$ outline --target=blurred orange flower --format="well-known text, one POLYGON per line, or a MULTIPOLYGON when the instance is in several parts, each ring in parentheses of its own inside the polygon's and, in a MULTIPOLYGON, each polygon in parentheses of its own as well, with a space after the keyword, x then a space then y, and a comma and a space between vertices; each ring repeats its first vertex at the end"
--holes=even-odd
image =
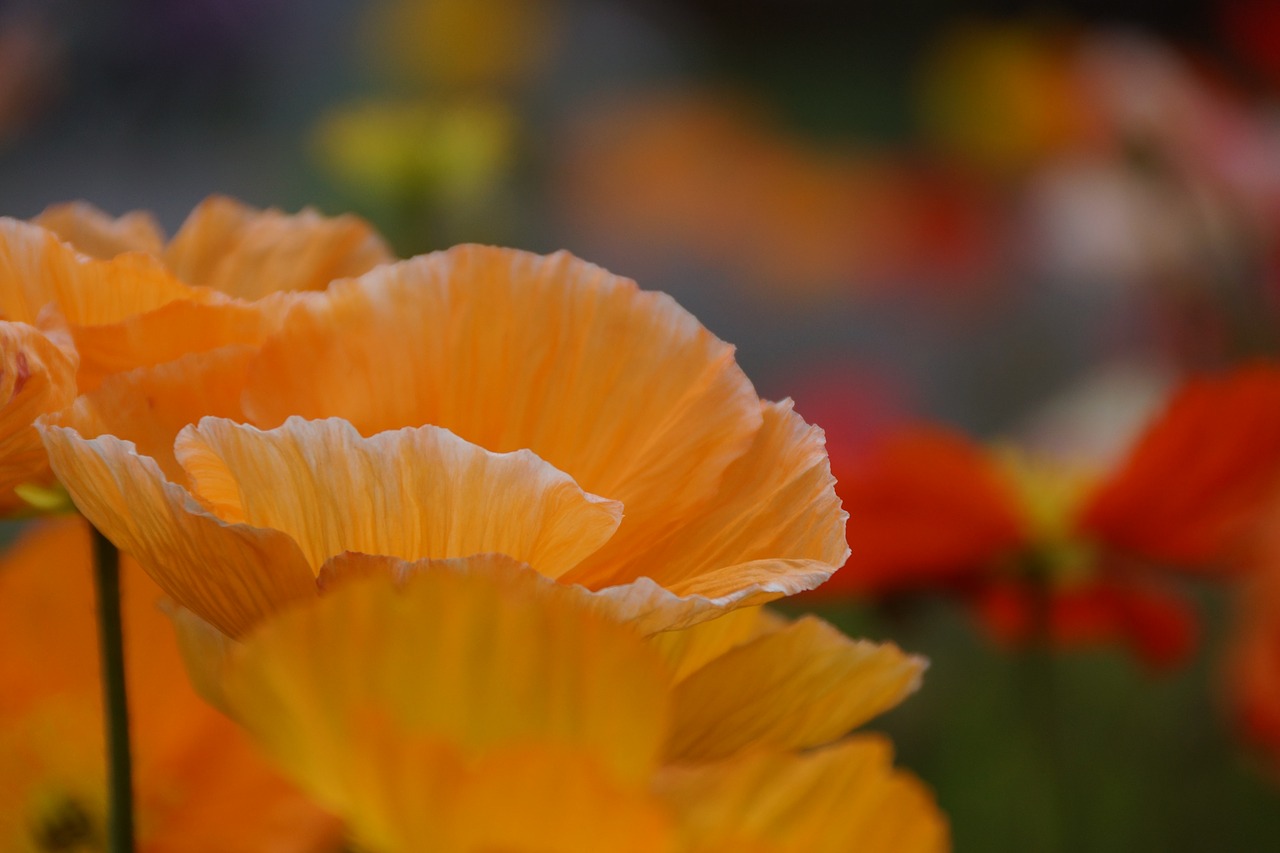
POLYGON ((754 608, 646 643, 626 626, 592 612, 582 591, 531 574, 506 557, 489 555, 434 563, 398 588, 383 576, 343 582, 324 598, 288 610, 250 631, 239 644, 222 641, 218 659, 204 658, 200 678, 285 772, 349 822, 357 842, 371 849, 449 851, 529 848, 563 851, 946 850, 947 825, 919 781, 892 768, 888 743, 872 735, 829 744, 913 689, 923 664, 891 647, 851 641, 812 617, 789 624, 754 608))
POLYGON ((13 487, 47 479, 47 463, 32 421, 39 415, 60 409, 113 373, 167 361, 187 353, 235 343, 256 343, 279 319, 292 300, 275 291, 323 288, 335 278, 361 273, 390 258, 380 240, 364 223, 350 218, 326 219, 309 210, 292 217, 273 210, 259 211, 216 196, 199 205, 167 247, 149 216, 138 212, 114 219, 84 203, 52 207, 30 223, 0 218, 0 501, 13 504, 13 487))
POLYGON ((1243 586, 1238 597, 1238 615, 1228 656, 1227 683, 1231 709, 1245 738, 1268 752, 1276 766, 1280 768, 1280 528, 1276 523, 1280 502, 1273 501, 1267 510, 1266 521, 1251 554, 1254 570, 1243 586))
POLYGON ((741 101, 711 92, 676 95, 654 94, 602 110, 577 124, 564 144, 558 185, 571 226, 617 251, 634 251, 638 261, 650 260, 656 249, 728 270, 733 278, 789 300, 904 281, 939 279, 968 293, 987 281, 995 262, 995 222, 985 191, 959 174, 894 155, 807 143, 777 128, 741 101))
POLYGON ((805 424, 786 404, 762 402, 733 359, 733 351, 671 300, 562 253, 545 257, 509 250, 469 246, 385 266, 297 305, 261 348, 230 347, 113 378, 42 427, 54 469, 82 512, 125 552, 132 553, 173 598, 234 637, 288 602, 315 596, 319 583, 388 556, 413 561, 502 552, 563 583, 584 585, 607 608, 647 632, 676 628, 818 585, 845 560, 844 523, 819 430, 805 424))
POLYGON ((1045 630, 1065 641, 1126 641, 1152 665, 1179 660, 1194 644, 1195 616, 1163 579, 1170 573, 1220 577, 1241 571, 1241 546, 1280 470, 1280 369, 1256 364, 1222 376, 1191 379, 1174 396, 1165 412, 1150 424, 1119 465, 1107 474, 1059 470, 1012 455, 984 450, 958 434, 932 427, 900 429, 840 473, 840 492, 850 512, 849 536, 860 545, 850 560, 815 596, 883 595, 906 590, 943 587, 970 597, 998 636, 1023 640, 1045 630))
MULTIPOLYGON (((79 519, 51 522, 29 532, 0 563, 0 768, 0 847, 9 852, 98 849, 105 833, 105 772, 89 532, 79 519)), ((232 723, 202 702, 189 688, 171 626, 157 607, 159 590, 126 558, 124 569, 126 651, 131 695, 140 851, 337 851, 341 839, 338 823, 268 767, 232 723)))

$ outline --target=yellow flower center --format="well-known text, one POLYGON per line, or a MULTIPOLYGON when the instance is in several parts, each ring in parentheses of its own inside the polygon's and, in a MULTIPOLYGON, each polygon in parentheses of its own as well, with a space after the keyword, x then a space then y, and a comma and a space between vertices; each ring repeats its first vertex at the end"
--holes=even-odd
POLYGON ((997 447, 996 457, 1014 486, 1021 506, 1030 544, 1014 568, 1020 574, 1030 574, 1054 587, 1074 586, 1090 578, 1096 570, 1096 549, 1092 543, 1079 537, 1075 522, 1080 506, 1097 479, 1093 471, 1031 456, 1015 447, 997 447))

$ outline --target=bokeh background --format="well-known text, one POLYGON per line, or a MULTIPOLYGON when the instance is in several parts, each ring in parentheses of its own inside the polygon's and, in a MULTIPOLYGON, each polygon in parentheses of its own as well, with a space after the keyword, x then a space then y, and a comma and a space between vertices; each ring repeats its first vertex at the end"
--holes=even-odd
MULTIPOLYGON (((842 452, 853 452, 898 422, 926 417, 990 440, 1012 440, 1063 461, 1113 459, 1182 373, 1277 353, 1280 270, 1280 3, 1090 0, 1057 3, 823 0, 174 0, 10 0, 0 3, 0 213, 26 219, 52 203, 82 197, 113 213, 149 208, 171 232, 203 196, 222 192, 260 206, 360 212, 407 256, 470 240, 547 251, 563 248, 674 296, 720 336, 737 344, 740 362, 766 397, 791 396, 842 452)), ((922 692, 879 724, 896 738, 901 760, 934 786, 962 851, 1270 850, 1280 847, 1280 777, 1238 737, 1223 706, 1221 652, 1234 607, 1227 590, 1196 589, 1206 620, 1194 659, 1176 671, 1152 673, 1119 648, 1013 651, 997 645, 949 602, 821 604, 822 613, 853 633, 892 640, 933 660, 922 692)))

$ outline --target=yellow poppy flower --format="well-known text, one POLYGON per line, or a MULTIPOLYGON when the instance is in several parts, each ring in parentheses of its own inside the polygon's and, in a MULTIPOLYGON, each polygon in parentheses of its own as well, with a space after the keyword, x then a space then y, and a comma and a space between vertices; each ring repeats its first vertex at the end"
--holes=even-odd
POLYGON ((82 512, 122 549, 135 555, 174 599, 234 637, 289 601, 316 595, 317 583, 360 562, 345 553, 409 561, 502 552, 565 584, 583 586, 605 608, 647 633, 681 627, 818 585, 845 560, 844 523, 819 430, 804 423, 786 403, 763 403, 734 361, 732 351, 671 300, 562 253, 546 257, 510 250, 468 246, 382 267, 297 304, 261 348, 228 348, 112 379, 42 427, 54 468, 82 512), (257 425, 266 431, 214 419, 193 423, 206 414, 257 425), (291 416, 346 419, 308 422, 291 416))
MULTIPOLYGON (((341 582, 329 595, 281 613, 235 642, 220 641, 218 657, 197 653, 199 679, 287 774, 347 821, 357 842, 370 851, 426 850, 661 851, 933 851, 947 848, 947 825, 921 784, 893 768, 889 748, 881 738, 861 736, 826 745, 869 716, 899 701, 914 686, 923 664, 892 647, 853 642, 811 619, 792 624, 748 610, 674 636, 646 642, 627 627, 591 611, 583 591, 542 578, 504 557, 485 556, 434 562, 398 587, 382 576, 341 582)), ((184 633, 197 644, 222 636, 185 613, 178 618, 184 633)))
MULTIPOLYGON (((0 748, 0 849, 25 853, 101 849, 106 824, 106 780, 89 535, 81 520, 63 519, 32 530, 0 562, 0 748)), ((236 727, 198 698, 188 686, 171 627, 155 604, 160 591, 127 558, 124 563, 125 629, 131 695, 139 851, 167 851, 336 851, 341 838, 337 822, 264 763, 236 727)))

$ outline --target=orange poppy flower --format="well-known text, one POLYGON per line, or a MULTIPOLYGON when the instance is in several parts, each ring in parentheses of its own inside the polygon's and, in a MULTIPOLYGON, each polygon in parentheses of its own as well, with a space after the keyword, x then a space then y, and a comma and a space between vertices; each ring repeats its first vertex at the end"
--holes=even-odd
POLYGON ((845 559, 844 524, 819 431, 807 425, 785 404, 762 402, 733 359, 733 351, 664 295, 642 292, 632 283, 564 254, 542 257, 516 251, 469 246, 380 268, 294 307, 282 327, 259 349, 232 347, 112 379, 42 427, 54 469, 83 513, 122 549, 135 555, 174 599, 235 637, 288 601, 316 595, 317 583, 348 564, 346 551, 419 560, 503 552, 566 584, 580 584, 645 632, 671 629, 812 587, 826 579, 845 559), (272 428, 264 431, 212 418, 184 427, 209 414, 272 428), (308 422, 291 416, 346 419, 308 422))
POLYGON ((277 291, 322 288, 335 278, 361 273, 390 258, 378 237, 365 224, 351 218, 325 219, 308 210, 290 217, 273 210, 258 211, 217 196, 199 205, 167 247, 147 215, 134 212, 116 220, 83 203, 51 208, 30 223, 0 218, 0 445, 0 501, 14 504, 13 487, 47 479, 47 462, 32 423, 38 415, 65 407, 80 392, 91 390, 112 373, 167 361, 189 352, 260 340, 289 306, 290 297, 269 295, 277 291))
MULTIPOLYGON (((0 770, 0 847, 9 852, 97 849, 104 836, 106 785, 89 535, 81 520, 63 519, 31 530, 0 563, 0 770)), ((198 698, 188 686, 171 626, 157 607, 158 589, 127 558, 124 564, 125 634, 131 693, 139 851, 337 851, 340 840, 338 823, 265 764, 236 727, 198 698)))
POLYGON ((1161 582, 1162 572, 1220 575, 1240 570, 1239 549, 1280 469, 1280 369, 1256 364, 1216 377, 1188 380, 1113 471, 1100 477, 1080 471, 1059 471, 978 447, 962 436, 936 428, 915 428, 895 433, 841 474, 839 490, 851 514, 849 538, 864 545, 816 596, 875 595, 940 586, 973 598, 997 636, 1024 640, 1047 628, 1064 641, 1119 639, 1129 642, 1146 661, 1156 664, 1178 661, 1195 643, 1195 618, 1187 605, 1161 582), (1032 591, 1037 584, 1048 587, 1047 598, 1032 591))
POLYGON ((922 663, 890 646, 851 641, 812 617, 789 623, 754 609, 649 641, 593 611, 588 593, 538 576, 506 557, 488 556, 435 562, 399 587, 382 576, 346 581, 322 598, 280 613, 234 643, 182 615, 183 632, 215 638, 220 655, 200 655, 199 679, 287 774, 348 821, 357 842, 377 850, 543 849, 560 851, 943 850, 948 842, 945 822, 918 781, 892 768, 889 746, 878 736, 859 736, 831 745, 849 729, 899 701, 918 680, 922 663))

